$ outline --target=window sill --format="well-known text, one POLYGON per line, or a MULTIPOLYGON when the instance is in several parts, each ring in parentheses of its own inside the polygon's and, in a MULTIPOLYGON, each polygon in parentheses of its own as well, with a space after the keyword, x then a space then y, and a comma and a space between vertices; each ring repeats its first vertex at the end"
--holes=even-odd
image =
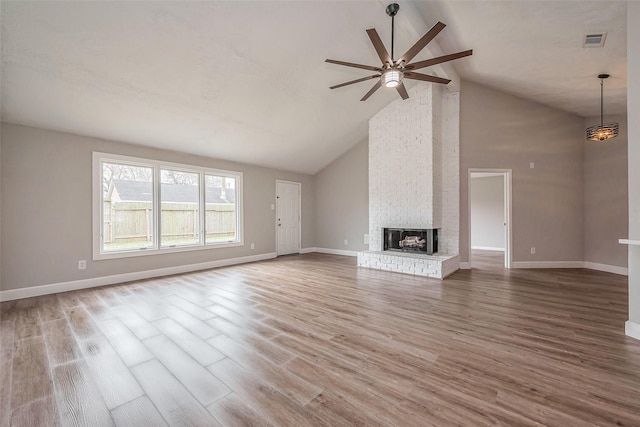
POLYGON ((222 248, 237 247, 244 246, 244 241, 238 241, 236 242, 216 243, 212 244, 192 246, 168 247, 157 249, 149 249, 117 252, 95 253, 93 255, 93 261, 128 258, 142 256, 161 255, 175 253, 188 252, 204 250, 209 250, 222 248))

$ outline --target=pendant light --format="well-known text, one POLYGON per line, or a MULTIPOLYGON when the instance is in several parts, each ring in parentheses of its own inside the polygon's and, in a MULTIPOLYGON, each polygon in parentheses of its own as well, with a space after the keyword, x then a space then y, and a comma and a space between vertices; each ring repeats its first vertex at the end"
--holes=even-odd
POLYGON ((586 131, 587 137, 588 140, 597 141, 603 141, 618 136, 619 130, 619 125, 617 122, 603 123, 603 85, 604 79, 608 78, 610 74, 601 74, 597 76, 600 80, 601 92, 601 99, 600 108, 601 112, 600 116, 601 120, 599 125, 589 127, 586 131))

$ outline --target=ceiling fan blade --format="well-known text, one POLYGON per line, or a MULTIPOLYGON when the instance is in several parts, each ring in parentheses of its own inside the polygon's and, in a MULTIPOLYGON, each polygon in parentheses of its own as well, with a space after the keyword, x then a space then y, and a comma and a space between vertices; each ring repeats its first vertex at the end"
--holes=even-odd
POLYGON ((341 87, 369 80, 375 78, 380 78, 380 75, 373 75, 371 76, 370 76, 351 81, 340 84, 339 85, 331 86, 330 89, 340 88, 341 87))
POLYGON ((366 93, 362 99, 359 101, 366 101, 375 91, 381 87, 381 82, 379 79, 378 82, 374 85, 370 91, 366 93))
POLYGON ((442 78, 435 76, 427 75, 419 73, 411 72, 404 72, 404 78, 416 80, 425 81, 436 83, 448 84, 452 80, 442 78))
POLYGON ((329 59, 326 59, 325 62, 346 66, 358 68, 373 71, 377 71, 381 72, 383 68, 371 66, 352 63, 341 61, 329 59))
POLYGON ((467 50, 456 53, 442 56, 434 58, 427 60, 415 62, 416 63, 406 65, 405 68, 408 70, 414 70, 450 61, 472 55, 473 50, 467 50))
POLYGON ((366 31, 378 54, 383 64, 387 63, 392 66, 393 62, 377 32, 375 28, 366 30, 366 31))
POLYGON ((399 63, 403 61, 407 64, 432 40, 433 40, 440 31, 445 28, 446 25, 441 22, 438 22, 419 40, 401 57, 396 61, 399 63))
POLYGON ((406 88, 403 83, 400 85, 396 86, 396 89, 398 93, 399 93, 403 100, 405 100, 409 98, 406 88))

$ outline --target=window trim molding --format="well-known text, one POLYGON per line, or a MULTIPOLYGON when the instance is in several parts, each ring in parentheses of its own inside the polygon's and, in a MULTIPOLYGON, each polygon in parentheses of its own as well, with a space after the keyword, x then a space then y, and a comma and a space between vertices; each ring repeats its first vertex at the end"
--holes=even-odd
POLYGON ((92 155, 92 249, 94 261, 185 252, 244 246, 243 172, 233 171, 200 166, 184 164, 144 158, 94 151, 92 155), (102 198, 102 176, 101 165, 102 161, 121 163, 125 163, 153 168, 153 203, 154 231, 153 247, 148 249, 140 249, 106 252, 102 252, 102 225, 104 216, 102 198), (201 213, 201 243, 173 247, 167 246, 161 247, 160 212, 161 205, 160 194, 160 172, 161 168, 174 169, 180 169, 185 171, 199 173, 200 177, 201 213), (236 240, 231 242, 214 243, 207 243, 204 217, 206 213, 206 202, 205 198, 206 175, 224 176, 236 179, 236 240))

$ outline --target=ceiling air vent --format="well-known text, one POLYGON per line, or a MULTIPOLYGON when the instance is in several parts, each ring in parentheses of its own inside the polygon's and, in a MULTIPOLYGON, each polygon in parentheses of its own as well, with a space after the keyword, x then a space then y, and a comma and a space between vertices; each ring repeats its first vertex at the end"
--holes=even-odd
POLYGON ((593 34, 585 34, 583 42, 583 47, 587 48, 594 47, 603 47, 604 45, 607 33, 595 33, 593 34))

